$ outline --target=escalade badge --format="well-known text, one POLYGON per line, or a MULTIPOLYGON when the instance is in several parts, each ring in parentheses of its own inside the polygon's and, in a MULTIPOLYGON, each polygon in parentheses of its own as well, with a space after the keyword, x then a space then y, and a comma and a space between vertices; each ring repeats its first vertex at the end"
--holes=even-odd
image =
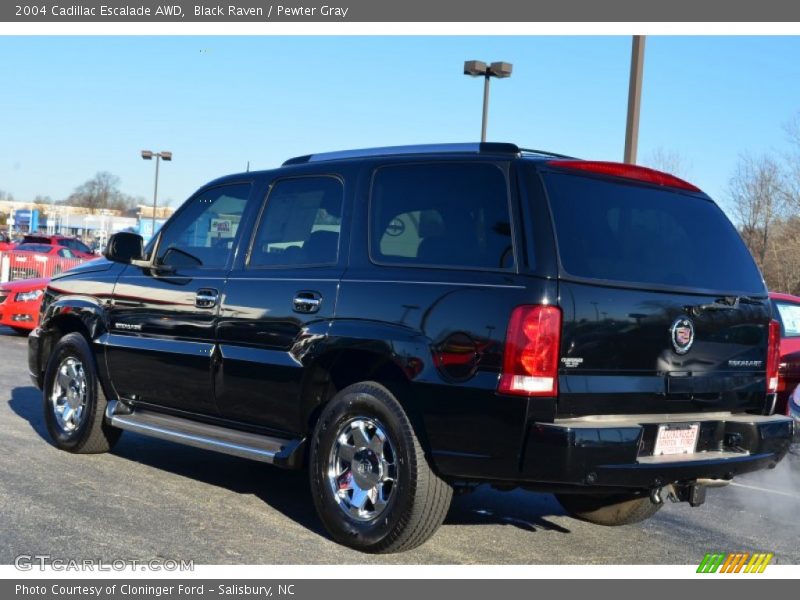
POLYGON ((687 353, 693 344, 694 338, 694 327, 692 321, 686 318, 678 318, 673 324, 670 330, 673 347, 676 353, 681 355, 687 353))

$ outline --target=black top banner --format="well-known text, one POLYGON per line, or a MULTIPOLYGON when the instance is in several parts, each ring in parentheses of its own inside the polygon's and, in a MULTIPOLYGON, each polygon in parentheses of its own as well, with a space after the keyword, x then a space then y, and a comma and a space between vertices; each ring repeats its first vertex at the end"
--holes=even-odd
POLYGON ((0 4, 0 21, 11 22, 322 22, 780 22, 800 22, 800 3, 783 0, 678 0, 661 1, 647 0, 561 0, 557 1, 483 0, 454 0, 449 2, 424 0, 381 1, 377 0, 316 0, 300 1, 240 0, 220 3, 177 0, 169 2, 107 0, 103 1, 47 0, 0 4))

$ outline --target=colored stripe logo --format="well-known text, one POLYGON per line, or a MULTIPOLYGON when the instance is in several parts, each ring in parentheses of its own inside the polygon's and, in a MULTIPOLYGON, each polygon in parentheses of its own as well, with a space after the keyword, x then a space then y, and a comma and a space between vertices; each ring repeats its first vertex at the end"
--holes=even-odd
POLYGON ((756 553, 738 552, 729 554, 719 553, 707 553, 704 557, 697 569, 696 573, 763 573, 766 568, 774 556, 774 553, 756 553))

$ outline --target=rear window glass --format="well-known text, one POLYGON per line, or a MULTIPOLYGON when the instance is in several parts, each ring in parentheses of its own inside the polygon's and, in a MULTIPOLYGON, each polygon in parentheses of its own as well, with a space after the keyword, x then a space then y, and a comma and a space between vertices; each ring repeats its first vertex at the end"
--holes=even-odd
POLYGON ((765 293, 761 276, 750 254, 733 226, 719 207, 709 201, 672 191, 561 173, 545 173, 544 177, 552 208, 562 266, 569 274, 580 277, 630 283, 744 293, 758 295, 765 293))
POLYGON ((784 333, 784 337, 800 337, 800 305, 791 303, 781 302, 775 302, 783 327, 784 333))
POLYGON ((487 269, 510 269, 514 267, 507 184, 504 173, 497 166, 486 163, 430 163, 381 167, 376 171, 373 182, 370 212, 370 255, 378 263, 487 269))

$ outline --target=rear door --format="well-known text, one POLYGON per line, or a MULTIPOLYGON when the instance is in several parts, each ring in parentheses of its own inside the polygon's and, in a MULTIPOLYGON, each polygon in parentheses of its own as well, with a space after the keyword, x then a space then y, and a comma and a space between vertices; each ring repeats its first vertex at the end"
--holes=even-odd
POLYGON ((761 275, 736 230, 720 209, 703 194, 658 185, 552 168, 542 170, 542 179, 550 202, 560 258, 561 279, 559 293, 563 316, 558 414, 563 415, 701 412, 722 410, 759 411, 764 407, 766 387, 766 352, 771 310, 761 275))
POLYGON ((314 346, 326 337, 336 306, 339 283, 346 264, 345 226, 342 230, 345 186, 343 177, 334 174, 285 177, 273 182, 266 196, 249 250, 237 263, 228 280, 218 328, 218 338, 221 365, 216 374, 216 402, 222 417, 259 425, 284 433, 303 433, 306 426, 300 400, 306 357, 313 356, 314 346))

